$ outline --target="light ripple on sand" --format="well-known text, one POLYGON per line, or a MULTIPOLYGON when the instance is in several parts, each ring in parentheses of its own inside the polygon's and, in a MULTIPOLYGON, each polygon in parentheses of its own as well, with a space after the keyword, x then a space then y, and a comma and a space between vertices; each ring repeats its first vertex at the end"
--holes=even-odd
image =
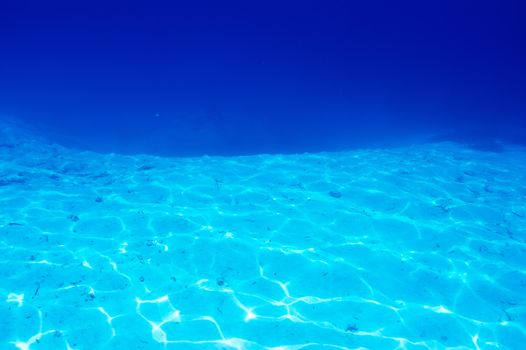
POLYGON ((498 154, 480 152, 447 143, 388 150, 361 150, 343 153, 238 157, 168 158, 110 155, 76 151, 27 139, 16 140, 3 130, 0 157, 0 348, 29 349, 370 349, 515 349, 526 341, 526 151, 512 148, 498 154))

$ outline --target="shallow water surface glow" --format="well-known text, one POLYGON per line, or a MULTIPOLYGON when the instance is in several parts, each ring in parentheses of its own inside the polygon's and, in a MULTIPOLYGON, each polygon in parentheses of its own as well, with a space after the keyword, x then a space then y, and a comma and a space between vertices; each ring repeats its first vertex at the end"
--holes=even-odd
POLYGON ((470 149, 454 143, 439 143, 403 148, 279 156, 168 158, 82 152, 22 137, 15 138, 6 130, 1 133, 0 152, 0 349, 271 349, 275 350, 360 349, 520 349, 526 341, 526 149, 506 147, 500 154, 470 149))

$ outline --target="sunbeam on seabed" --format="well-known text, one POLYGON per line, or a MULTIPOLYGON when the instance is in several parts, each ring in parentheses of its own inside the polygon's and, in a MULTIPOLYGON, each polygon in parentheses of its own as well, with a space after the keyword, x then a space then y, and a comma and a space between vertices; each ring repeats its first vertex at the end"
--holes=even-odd
POLYGON ((5 349, 105 349, 114 348, 159 349, 512 349, 526 341, 526 250, 526 150, 511 147, 498 154, 467 149, 457 144, 443 143, 388 150, 361 150, 339 153, 237 157, 166 158, 81 152, 25 138, 12 137, 3 129, 0 156, 0 348, 5 349))

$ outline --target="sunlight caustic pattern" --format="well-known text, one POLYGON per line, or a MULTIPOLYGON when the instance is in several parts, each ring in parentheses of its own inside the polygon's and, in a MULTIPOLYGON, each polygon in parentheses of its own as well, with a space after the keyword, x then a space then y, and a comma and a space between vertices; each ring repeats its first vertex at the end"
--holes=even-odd
POLYGON ((515 349, 526 340, 526 151, 512 148, 498 154, 475 151, 453 144, 424 145, 412 148, 279 156, 176 158, 109 155, 75 151, 29 139, 15 138, 13 130, 2 130, 0 146, 0 349, 261 349, 286 350, 345 349, 515 349))

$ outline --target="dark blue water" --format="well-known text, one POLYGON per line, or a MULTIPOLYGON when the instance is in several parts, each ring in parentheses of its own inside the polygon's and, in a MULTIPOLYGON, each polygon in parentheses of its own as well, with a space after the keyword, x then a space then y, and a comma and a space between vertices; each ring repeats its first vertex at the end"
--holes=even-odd
POLYGON ((520 1, 478 1, 402 2, 380 1, 354 2, 343 1, 227 2, 196 1, 149 4, 137 1, 100 3, 13 1, 3 3, 0 13, 0 116, 16 118, 53 141, 78 148, 109 152, 174 155, 282 153, 392 146, 445 139, 464 142, 478 148, 498 150, 498 143, 525 143, 526 125, 526 26, 522 19, 525 7, 520 1))

